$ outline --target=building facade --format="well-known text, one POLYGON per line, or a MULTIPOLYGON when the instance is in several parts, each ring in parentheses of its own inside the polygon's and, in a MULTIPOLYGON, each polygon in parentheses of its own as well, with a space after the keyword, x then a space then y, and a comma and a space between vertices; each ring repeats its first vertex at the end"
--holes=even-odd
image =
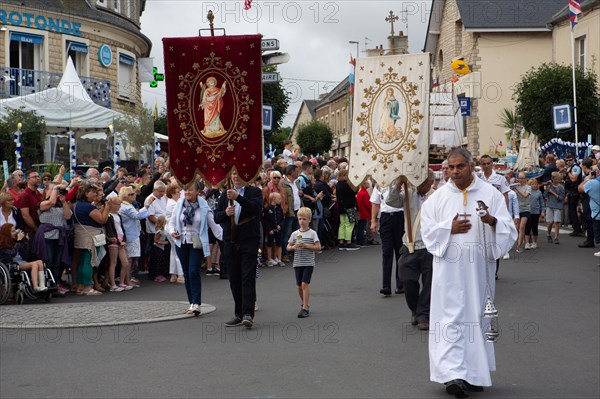
MULTIPOLYGON (((582 12, 578 17, 578 24, 573 28, 573 33, 575 56, 575 64, 585 69, 590 69, 594 70, 595 74, 600 77, 600 0, 585 0, 580 3, 582 8, 582 12)), ((571 27, 568 15, 568 10, 565 8, 555 15, 551 23, 553 27, 552 36, 552 48, 553 60, 558 63, 567 64, 571 64, 571 54, 570 50, 571 42, 571 27)))
POLYGON ((140 19, 147 0, 3 0, 0 5, 0 98, 19 96, 42 91, 58 84, 67 61, 70 56, 82 82, 92 100, 98 104, 121 112, 133 107, 137 109, 142 106, 138 67, 138 60, 149 56, 152 42, 140 31, 140 19))
POLYGON ((296 140, 299 128, 303 125, 311 122, 315 120, 315 107, 319 102, 316 100, 303 100, 302 104, 294 122, 289 139, 295 144, 297 143, 296 140))
POLYGON ((433 0, 424 51, 432 53, 432 79, 439 85, 433 90, 471 98, 471 115, 466 117, 466 135, 463 144, 476 155, 495 152, 500 142, 506 143, 504 128, 500 127, 500 114, 504 108, 514 109, 516 104, 512 98, 514 87, 528 70, 545 62, 562 61, 556 54, 570 54, 570 47, 561 46, 553 50, 553 31, 549 23, 553 16, 568 4, 562 0, 537 0, 524 3, 516 0, 482 1, 452 0, 433 0), (462 57, 471 67, 472 73, 456 77, 451 67, 452 60, 462 57))
POLYGON ((347 156, 350 152, 351 127, 350 118, 351 98, 349 94, 350 83, 348 77, 340 83, 329 93, 324 96, 315 108, 315 119, 328 125, 333 133, 333 143, 331 149, 331 154, 339 156, 347 156))

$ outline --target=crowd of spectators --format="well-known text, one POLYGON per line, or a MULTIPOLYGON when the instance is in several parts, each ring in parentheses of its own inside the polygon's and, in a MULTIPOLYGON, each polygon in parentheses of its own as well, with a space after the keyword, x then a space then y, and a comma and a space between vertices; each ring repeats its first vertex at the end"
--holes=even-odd
MULTIPOLYGON (((168 156, 163 154, 151 165, 143 165, 134 173, 124 168, 78 171, 71 176, 62 168, 55 176, 32 169, 25 172, 18 170, 9 176, 0 195, 0 250, 3 262, 21 263, 23 268, 49 268, 58 282, 57 297, 71 292, 78 295, 101 295, 107 292, 124 292, 139 287, 142 276, 160 283, 184 284, 191 305, 200 305, 200 273, 227 279, 226 265, 220 254, 223 248, 222 232, 211 216, 225 188, 221 186, 206 187, 200 180, 185 190, 170 173, 168 156), (198 258, 200 246, 192 242, 195 236, 206 233, 206 259, 198 258)), ((287 142, 284 153, 264 162, 262 171, 251 184, 260 188, 263 194, 262 235, 260 267, 288 266, 291 255, 286 248, 291 233, 298 229, 296 214, 301 206, 312 210, 312 228, 317 232, 323 251, 334 249, 353 251, 369 245, 379 245, 376 236, 380 203, 372 201, 375 184, 367 179, 357 189, 348 183, 348 158, 327 156, 311 157, 301 154, 287 142)), ((571 236, 586 237, 579 247, 590 248, 600 243, 600 178, 596 177, 600 160, 600 147, 595 146, 592 155, 578 163, 571 153, 560 159, 551 154, 545 155, 542 176, 529 180, 525 171, 507 172, 501 178, 509 189, 500 184, 497 188, 506 193, 507 203, 519 233, 516 252, 538 248, 538 223, 547 223, 547 243, 560 244, 558 230, 569 224, 572 228, 571 236)), ((434 183, 434 189, 448 182, 447 166, 443 165, 434 183)), ((489 163, 482 158, 481 178, 489 163)))

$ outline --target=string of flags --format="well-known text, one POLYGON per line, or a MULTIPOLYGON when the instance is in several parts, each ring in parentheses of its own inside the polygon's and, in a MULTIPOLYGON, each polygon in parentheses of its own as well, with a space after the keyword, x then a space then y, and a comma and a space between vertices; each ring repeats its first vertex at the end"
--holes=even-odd
POLYGON ((553 138, 544 145, 538 149, 544 153, 548 152, 555 154, 561 158, 565 156, 567 152, 574 152, 577 146, 577 158, 581 159, 581 158, 585 157, 586 151, 591 147, 591 143, 587 142, 582 142, 576 143, 563 140, 559 138, 553 138))
POLYGON ((22 170, 22 159, 21 152, 22 148, 20 140, 21 136, 21 127, 19 122, 19 126, 18 129, 14 134, 14 141, 16 145, 15 153, 16 159, 16 165, 18 170, 22 170))
POLYGON ((70 157, 70 162, 71 176, 73 176, 76 170, 77 162, 76 147, 76 143, 75 134, 73 131, 69 131, 69 135, 70 157))
POLYGON ((115 137, 113 162, 114 164, 116 169, 120 168, 121 164, 120 158, 121 146, 121 141, 117 138, 115 137))
POLYGON ((159 141, 155 139, 155 143, 154 155, 155 155, 154 159, 157 159, 159 157, 161 150, 161 145, 159 141))
POLYGON ((273 158, 275 156, 276 150, 272 145, 273 144, 269 144, 269 149, 265 155, 265 160, 269 160, 273 158))

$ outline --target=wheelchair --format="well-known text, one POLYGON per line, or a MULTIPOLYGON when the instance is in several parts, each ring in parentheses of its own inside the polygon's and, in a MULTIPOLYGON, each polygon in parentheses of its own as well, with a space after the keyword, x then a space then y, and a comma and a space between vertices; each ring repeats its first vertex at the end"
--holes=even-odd
POLYGON ((52 294, 57 291, 58 287, 53 275, 49 269, 45 268, 44 272, 47 290, 43 291, 35 291, 33 287, 32 280, 27 271, 19 269, 19 265, 13 262, 8 266, 0 262, 0 305, 7 302, 12 291, 14 294, 15 303, 20 304, 24 303, 25 298, 32 300, 44 299, 45 302, 49 302, 52 294))

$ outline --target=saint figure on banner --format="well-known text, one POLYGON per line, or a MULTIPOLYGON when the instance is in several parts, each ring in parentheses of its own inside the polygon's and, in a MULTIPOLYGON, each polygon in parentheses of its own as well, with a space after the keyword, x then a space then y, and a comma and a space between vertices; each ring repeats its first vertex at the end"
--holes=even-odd
POLYGON ((219 137, 227 133, 220 119, 220 115, 224 102, 223 98, 226 92, 226 82, 223 82, 221 88, 217 87, 217 79, 211 76, 206 79, 206 84, 200 83, 201 93, 201 101, 199 106, 204 112, 204 128, 201 132, 205 137, 210 138, 219 137))
POLYGON ((391 87, 386 90, 386 96, 383 102, 379 124, 377 131, 377 140, 383 143, 392 143, 401 137, 403 129, 396 127, 396 121, 400 120, 399 109, 400 104, 394 95, 394 91, 391 87))

